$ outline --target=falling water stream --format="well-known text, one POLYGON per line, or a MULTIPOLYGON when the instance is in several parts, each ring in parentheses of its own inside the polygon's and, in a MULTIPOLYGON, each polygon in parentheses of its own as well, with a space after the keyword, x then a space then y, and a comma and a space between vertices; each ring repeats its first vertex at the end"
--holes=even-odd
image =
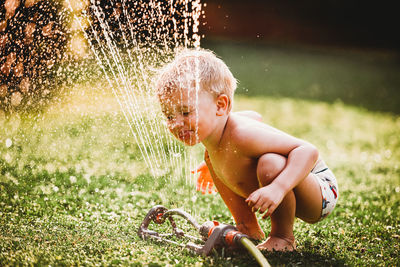
MULTIPOLYGON (((112 91, 130 128, 134 140, 138 145, 143 158, 152 175, 157 176, 168 174, 174 177, 185 177, 186 182, 193 180, 190 171, 196 167, 196 160, 190 148, 184 148, 172 137, 167 128, 163 123, 164 119, 157 101, 153 87, 155 70, 172 59, 176 49, 184 48, 197 48, 201 45, 198 30, 201 7, 200 0, 190 1, 160 1, 156 0, 136 2, 136 8, 141 10, 142 19, 134 16, 139 12, 133 13, 127 9, 127 1, 122 1, 122 6, 119 7, 126 19, 125 23, 117 17, 119 29, 121 33, 122 45, 117 43, 115 36, 102 8, 97 1, 91 0, 89 10, 94 15, 101 29, 96 29, 88 14, 84 11, 80 14, 74 14, 74 18, 85 35, 92 52, 112 91), (144 31, 146 36, 142 37, 144 31)), ((67 0, 70 10, 74 12, 71 2, 67 0)), ((196 92, 200 89, 196 81, 196 92)), ((196 93, 196 102, 196 106, 198 102, 196 93)))

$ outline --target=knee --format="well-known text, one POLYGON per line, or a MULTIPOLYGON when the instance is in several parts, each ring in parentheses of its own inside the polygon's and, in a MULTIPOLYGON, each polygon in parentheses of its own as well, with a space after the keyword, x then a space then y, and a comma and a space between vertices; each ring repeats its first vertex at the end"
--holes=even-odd
POLYGON ((259 158, 257 165, 257 175, 260 185, 261 186, 265 186, 271 183, 282 171, 285 168, 287 159, 283 156, 278 154, 272 153, 266 153, 259 158))

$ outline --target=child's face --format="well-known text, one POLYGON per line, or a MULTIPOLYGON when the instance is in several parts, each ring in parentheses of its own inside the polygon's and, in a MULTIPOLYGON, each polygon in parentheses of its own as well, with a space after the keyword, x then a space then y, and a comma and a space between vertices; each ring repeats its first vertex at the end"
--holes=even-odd
POLYGON ((196 98, 196 90, 185 90, 179 89, 166 93, 159 97, 162 110, 167 119, 167 125, 172 134, 179 140, 188 145, 192 146, 202 141, 209 136, 212 131, 217 109, 215 98, 212 94, 203 91, 199 91, 196 98))

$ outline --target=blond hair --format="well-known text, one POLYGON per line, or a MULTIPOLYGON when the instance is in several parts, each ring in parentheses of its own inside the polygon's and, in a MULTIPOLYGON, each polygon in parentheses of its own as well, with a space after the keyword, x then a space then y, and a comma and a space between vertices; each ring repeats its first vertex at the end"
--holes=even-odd
POLYGON ((231 103, 233 103, 233 96, 236 89, 237 83, 231 72, 225 63, 212 52, 204 49, 184 49, 177 53, 173 61, 162 68, 159 73, 156 83, 156 90, 158 95, 160 96, 172 90, 181 89, 191 90, 196 88, 196 82, 198 82, 199 90, 207 91, 216 96, 223 94, 226 94, 230 99, 231 103))

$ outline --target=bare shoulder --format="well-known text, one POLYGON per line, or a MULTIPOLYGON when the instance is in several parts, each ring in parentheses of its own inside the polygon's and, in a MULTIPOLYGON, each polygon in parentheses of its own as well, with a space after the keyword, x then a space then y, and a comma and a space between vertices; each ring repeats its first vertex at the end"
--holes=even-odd
POLYGON ((262 120, 262 116, 258 112, 251 110, 246 110, 242 111, 234 112, 234 114, 235 114, 247 117, 261 122, 262 120))
POLYGON ((236 145, 240 147, 242 145, 247 144, 249 139, 253 138, 253 137, 261 132, 264 132, 264 134, 268 135, 268 132, 273 131, 272 128, 267 125, 266 124, 248 117, 237 114, 231 114, 229 117, 227 128, 226 127, 227 133, 227 138, 229 138, 229 143, 236 145))
POLYGON ((247 139, 255 134, 262 132, 265 134, 287 134, 259 120, 256 120, 250 117, 244 116, 237 114, 233 113, 235 114, 230 114, 228 124, 229 134, 230 138, 234 139, 238 139, 239 142, 243 139, 247 139))
POLYGON ((226 128, 226 136, 225 141, 231 146, 249 156, 258 156, 268 152, 278 153, 286 156, 292 149, 305 143, 305 141, 294 137, 265 123, 243 116, 234 114, 230 114, 227 127, 226 128))

